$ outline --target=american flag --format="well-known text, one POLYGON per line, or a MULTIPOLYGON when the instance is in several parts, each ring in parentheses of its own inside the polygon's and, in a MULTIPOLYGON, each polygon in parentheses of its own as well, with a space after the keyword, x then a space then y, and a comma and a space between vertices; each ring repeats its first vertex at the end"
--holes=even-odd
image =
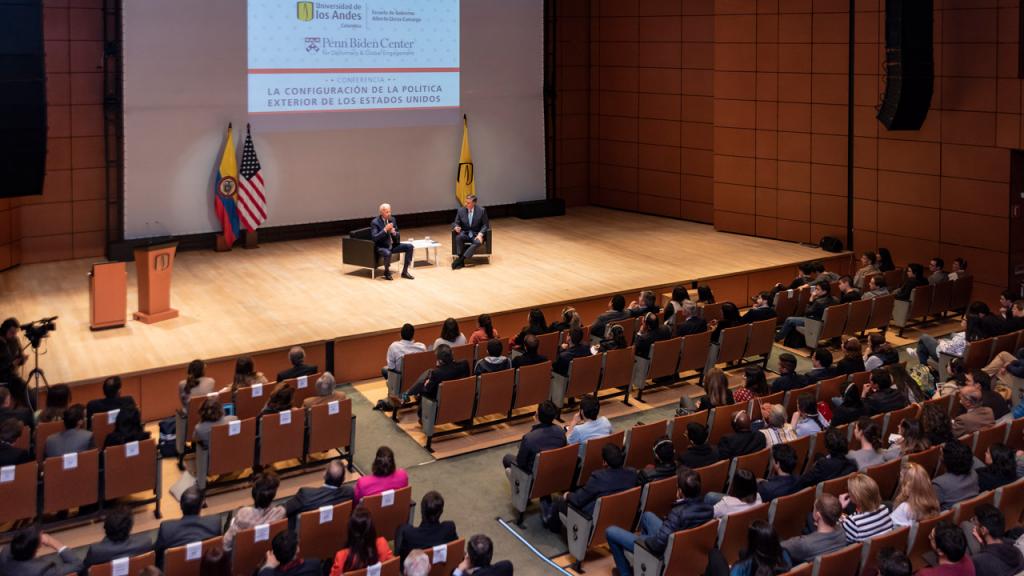
POLYGON ((261 167, 255 151, 250 129, 247 124, 247 135, 244 145, 240 168, 238 186, 239 215, 241 222, 247 230, 254 232, 267 217, 267 209, 263 178, 261 172, 261 167))

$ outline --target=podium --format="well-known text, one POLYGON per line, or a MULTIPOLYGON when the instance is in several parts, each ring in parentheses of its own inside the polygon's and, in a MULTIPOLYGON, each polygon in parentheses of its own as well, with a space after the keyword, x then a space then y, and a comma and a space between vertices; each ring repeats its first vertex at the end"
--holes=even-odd
POLYGON ((178 311, 170 307, 170 292, 173 263, 177 242, 138 247, 134 251, 138 280, 139 311, 132 316, 137 320, 149 324, 178 317, 178 311))
POLYGON ((94 263, 89 274, 90 304, 90 330, 97 330, 120 327, 126 325, 127 315, 127 274, 125 262, 94 263))

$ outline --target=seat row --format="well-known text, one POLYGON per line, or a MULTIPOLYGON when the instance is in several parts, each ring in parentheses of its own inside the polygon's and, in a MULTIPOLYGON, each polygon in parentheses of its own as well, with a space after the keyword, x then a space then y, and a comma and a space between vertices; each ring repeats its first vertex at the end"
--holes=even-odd
POLYGON ((826 341, 848 334, 861 334, 868 330, 875 329, 886 330, 898 301, 893 294, 834 305, 826 308, 820 320, 806 318, 803 326, 799 326, 797 330, 804 335, 806 345, 811 348, 816 347, 820 341, 826 341))
MULTIPOLYGON (((968 342, 962 356, 965 367, 970 370, 980 369, 986 365, 1002 352, 1008 352, 1012 354, 1024 346, 1024 330, 1020 330, 1010 333, 968 342)), ((948 374, 948 363, 955 357, 944 352, 940 352, 938 364, 941 379, 945 379, 948 374)))
POLYGON ((948 312, 963 311, 969 305, 973 286, 973 275, 958 280, 941 282, 917 287, 911 293, 909 301, 898 300, 895 304, 892 316, 892 323, 899 329, 898 334, 902 336, 904 329, 914 324, 919 324, 925 322, 928 316, 940 316, 948 312))

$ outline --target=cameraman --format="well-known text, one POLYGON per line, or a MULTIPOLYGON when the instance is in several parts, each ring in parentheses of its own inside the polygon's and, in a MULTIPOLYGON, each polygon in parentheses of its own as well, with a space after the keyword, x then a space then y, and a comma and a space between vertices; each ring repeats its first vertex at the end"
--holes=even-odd
POLYGON ((16 318, 7 318, 0 326, 0 372, 0 385, 6 386, 11 393, 12 398, 16 404, 23 404, 26 400, 26 386, 19 373, 21 368, 27 360, 27 356, 23 352, 21 342, 18 336, 21 326, 16 318))

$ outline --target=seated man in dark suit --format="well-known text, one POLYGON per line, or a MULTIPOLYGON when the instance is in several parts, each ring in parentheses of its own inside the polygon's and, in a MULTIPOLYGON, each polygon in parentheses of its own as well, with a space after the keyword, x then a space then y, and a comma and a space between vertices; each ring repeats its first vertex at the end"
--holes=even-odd
POLYGON ((507 472, 513 464, 522 470, 529 472, 533 470, 534 460, 537 454, 543 451, 566 446, 566 436, 562 427, 553 423, 559 414, 559 409, 551 400, 545 400, 538 405, 536 415, 537 423, 523 436, 517 454, 508 453, 503 458, 502 463, 507 472))
POLYGON ((819 347, 814 350, 812 357, 812 364, 813 368, 804 375, 808 385, 833 377, 834 373, 832 367, 834 359, 830 350, 824 347, 819 347))
POLYGON ((100 399, 95 399, 88 402, 86 407, 87 413, 87 421, 91 427, 91 419, 94 414, 108 412, 121 409, 130 405, 135 405, 135 400, 130 396, 121 396, 120 392, 122 387, 122 383, 119 376, 113 376, 106 379, 103 383, 102 388, 104 397, 100 399))
POLYGON ((636 357, 649 359, 651 350, 654 342, 671 339, 672 335, 671 331, 667 325, 660 324, 658 316, 653 313, 648 313, 644 316, 644 320, 640 330, 634 341, 634 353, 636 357))
POLYGON ((319 369, 316 365, 310 365, 305 363, 305 353, 303 348, 299 346, 295 346, 290 349, 288 354, 291 367, 278 373, 277 378, 278 382, 303 376, 315 375, 319 369))
POLYGON ((9 390, 5 387, 0 387, 0 423, 9 418, 15 418, 21 422, 30 429, 34 429, 35 423, 33 412, 29 408, 16 406, 9 390))
POLYGON ((740 318, 740 324, 746 324, 776 318, 776 313, 774 309, 771 305, 771 297, 770 293, 766 291, 762 291, 753 298, 754 305, 740 318))
POLYGON ((471 574, 475 576, 513 576, 513 566, 510 561, 505 560, 492 564, 493 544, 490 538, 482 534, 476 534, 467 541, 465 558, 453 572, 451 576, 467 576, 471 574))
POLYGON ((87 572, 90 566, 107 563, 117 558, 135 556, 147 553, 154 547, 147 534, 142 533, 132 536, 131 532, 133 525, 133 514, 130 509, 124 506, 120 506, 108 512, 104 520, 104 526, 105 538, 99 542, 91 545, 86 554, 83 564, 83 570, 87 572))
POLYGON ((625 298, 621 294, 617 294, 610 300, 610 309, 600 314, 592 325, 590 331, 591 339, 596 342, 601 340, 607 337, 606 330, 607 324, 631 318, 630 313, 626 308, 625 298))
POLYGON ((63 418, 64 430, 58 433, 49 435, 46 440, 44 453, 47 458, 85 451, 94 448, 94 438, 92 432, 86 430, 85 407, 80 404, 74 404, 65 410, 63 418))
POLYGON ((772 446, 772 474, 769 479, 760 481, 757 489, 763 502, 769 502, 775 498, 792 494, 800 489, 800 477, 793 475, 798 461, 797 453, 789 444, 780 443, 772 446))
POLYGON ((194 484, 183 492, 180 499, 182 518, 175 520, 164 520, 159 527, 154 547, 157 554, 157 565, 162 567, 164 554, 167 549, 186 545, 190 543, 206 540, 220 535, 222 531, 220 516, 201 517, 200 515, 204 502, 203 492, 194 484))
POLYGON ((400 235, 395 221, 391 215, 391 206, 386 203, 379 206, 379 215, 371 221, 371 236, 378 254, 383 261, 384 269, 384 279, 391 281, 392 277, 390 272, 391 254, 396 252, 404 254, 402 277, 408 279, 413 279, 412 275, 408 272, 413 256, 414 249, 411 243, 400 243, 400 235))
POLYGON ((32 456, 28 450, 22 449, 14 446, 23 433, 29 433, 21 421, 15 418, 8 418, 0 422, 0 466, 18 465, 32 461, 32 456))
POLYGON ((317 509, 323 506, 332 506, 353 498, 354 492, 352 488, 344 485, 346 470, 342 460, 334 459, 328 465, 324 473, 324 484, 319 487, 303 487, 291 498, 284 505, 289 520, 294 525, 296 518, 300 513, 317 509))
POLYGON ((650 313, 657 314, 661 312, 661 308, 656 303, 656 294, 650 290, 645 290, 640 293, 640 300, 631 302, 627 309, 631 317, 640 317, 650 313))
POLYGON ((701 333, 707 331, 708 325, 706 321, 697 315, 697 305, 689 299, 681 303, 681 319, 677 321, 675 336, 684 336, 701 333))
POLYGON ((716 463, 721 459, 716 448, 708 442, 709 438, 709 431, 706 425, 696 422, 690 422, 687 426, 686 435, 692 445, 679 456, 681 465, 692 469, 701 468, 716 463))
POLYGON ((265 564, 258 572, 258 576, 275 576, 279 575, 300 576, 318 576, 322 573, 320 560, 313 558, 304 558, 301 553, 297 534, 291 530, 284 530, 274 537, 271 544, 271 550, 267 552, 265 564))
POLYGON ((719 456, 723 459, 729 459, 762 450, 767 446, 765 436, 758 431, 752 431, 750 418, 746 411, 739 411, 733 415, 731 423, 734 433, 723 437, 718 445, 719 456))
POLYGON ((524 346, 524 353, 516 357, 511 360, 513 369, 522 366, 537 364, 547 361, 546 357, 538 353, 539 345, 539 339, 534 334, 528 334, 523 338, 524 346))
POLYGON ((906 407, 909 403, 907 396, 894 386, 889 372, 882 367, 871 371, 869 383, 863 387, 862 396, 867 415, 872 416, 882 413, 895 411, 906 407))
POLYGON ((837 428, 828 428, 825 433, 825 446, 828 453, 822 457, 818 457, 811 466, 800 478, 800 489, 815 486, 821 482, 844 476, 857 471, 857 464, 847 457, 849 446, 845 430, 841 430, 837 428))
POLYGON ((398 555, 403 563, 406 557, 413 549, 426 549, 451 542, 458 539, 455 523, 449 520, 442 522, 440 519, 444 509, 444 500, 441 494, 435 491, 428 491, 421 500, 421 523, 417 528, 408 523, 400 527, 395 540, 398 555))
POLYGON ((407 392, 405 396, 420 396, 436 400, 439 386, 441 382, 468 377, 470 373, 468 362, 464 360, 455 362, 451 347, 446 344, 439 344, 435 350, 437 361, 436 366, 425 373, 407 392))
POLYGON ((574 358, 580 357, 584 357, 592 355, 591 347, 583 342, 583 332, 581 328, 576 327, 570 329, 569 333, 571 345, 560 352, 558 358, 552 367, 552 371, 563 376, 568 377, 569 365, 574 358))
POLYGON ((587 516, 591 515, 598 499, 604 496, 617 493, 634 487, 639 484, 639 477, 636 469, 624 467, 625 459, 624 449, 610 442, 602 448, 602 458, 606 467, 594 471, 583 486, 572 492, 565 493, 564 498, 559 504, 559 510, 564 514, 570 504, 587 516))
POLYGON ((18 531, 8 546, 0 552, 0 574, 7 576, 63 576, 81 571, 81 562, 68 547, 50 535, 41 532, 38 526, 32 525, 18 531), (51 549, 56 553, 37 557, 40 547, 51 549))
POLYGON ((779 371, 780 376, 772 382, 772 392, 774 393, 786 391, 806 386, 809 384, 806 378, 795 371, 797 366, 797 359, 793 354, 786 352, 779 355, 779 371))
POLYGON ((457 256, 452 265, 452 269, 462 268, 466 259, 471 258, 477 249, 483 244, 485 236, 489 228, 489 220, 485 209, 481 206, 477 206, 477 195, 468 195, 465 200, 465 205, 458 209, 452 228, 456 235, 455 239, 457 256))

